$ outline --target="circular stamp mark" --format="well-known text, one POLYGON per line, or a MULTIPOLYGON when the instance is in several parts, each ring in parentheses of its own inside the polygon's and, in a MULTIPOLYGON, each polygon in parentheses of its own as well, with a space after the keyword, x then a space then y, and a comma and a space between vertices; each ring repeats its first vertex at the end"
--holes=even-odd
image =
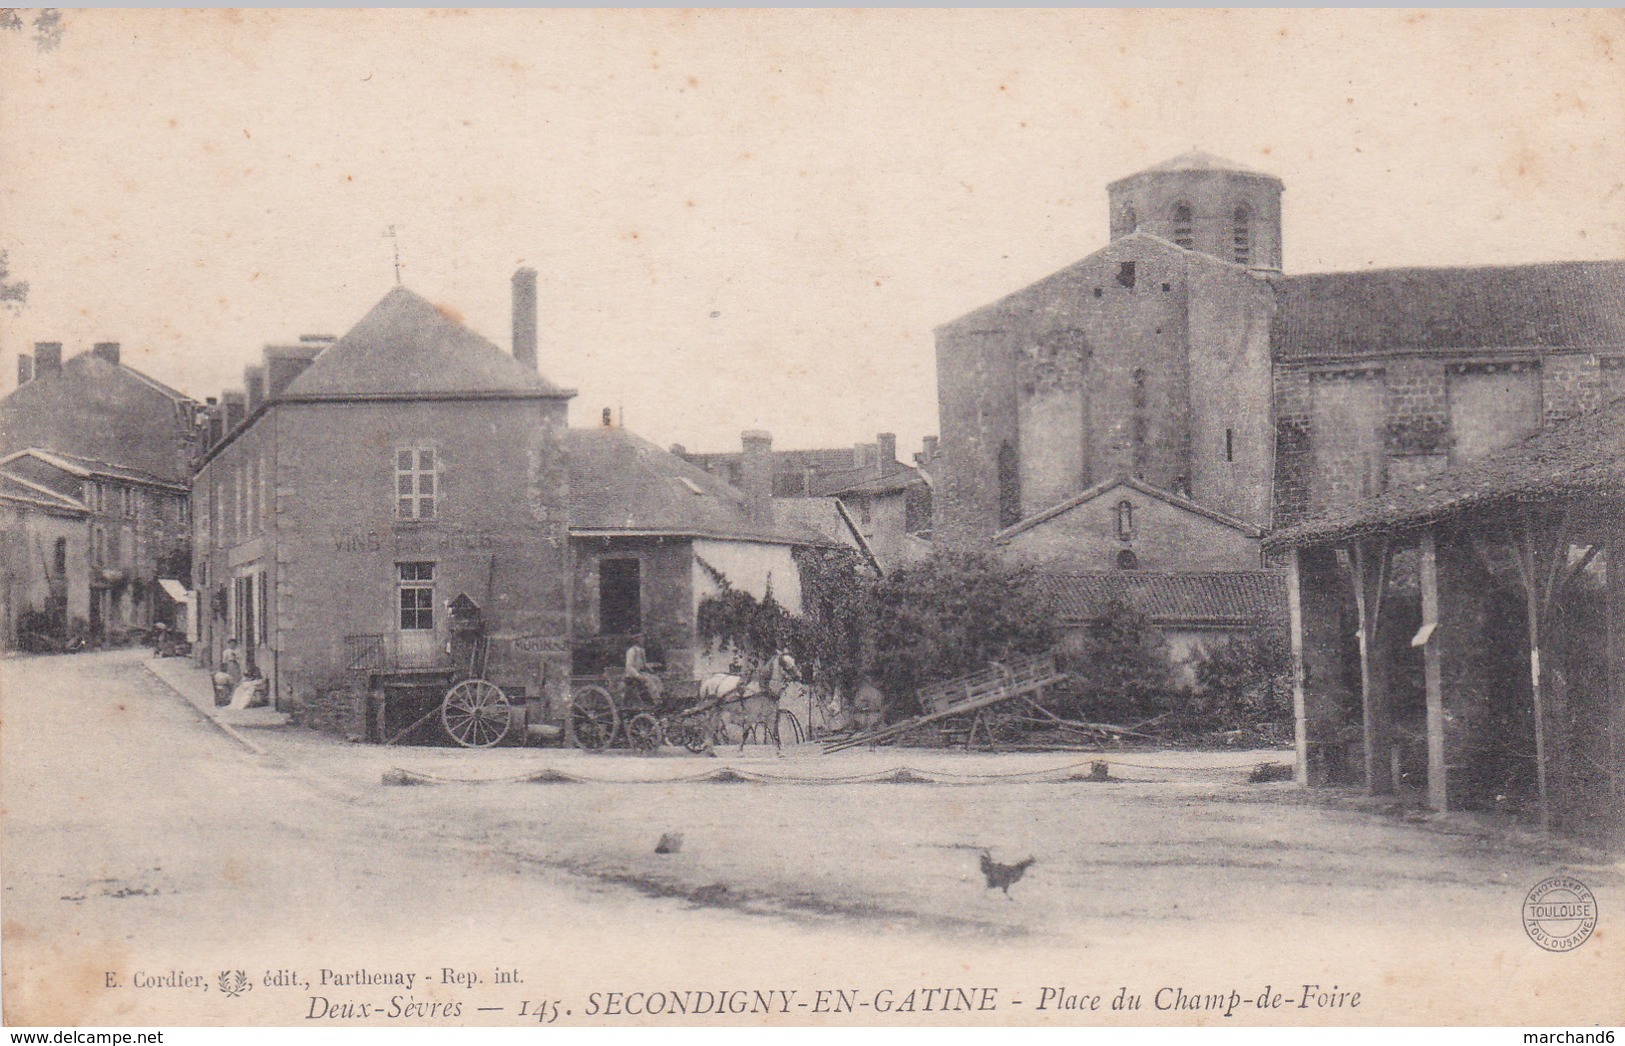
POLYGON ((1523 926, 1530 939, 1543 949, 1556 952, 1572 951, 1585 943, 1595 928, 1598 914, 1596 898, 1588 887, 1573 876, 1555 875, 1542 880, 1533 887, 1525 898, 1522 909, 1523 926))

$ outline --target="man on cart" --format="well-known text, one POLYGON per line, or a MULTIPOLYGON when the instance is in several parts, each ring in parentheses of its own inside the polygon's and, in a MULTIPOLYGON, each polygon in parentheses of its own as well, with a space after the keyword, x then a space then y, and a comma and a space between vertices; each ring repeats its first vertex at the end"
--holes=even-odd
POLYGON ((634 636, 626 651, 623 677, 628 687, 635 684, 642 686, 650 705, 657 706, 662 703, 663 691, 662 679, 652 671, 642 641, 642 635, 634 636))

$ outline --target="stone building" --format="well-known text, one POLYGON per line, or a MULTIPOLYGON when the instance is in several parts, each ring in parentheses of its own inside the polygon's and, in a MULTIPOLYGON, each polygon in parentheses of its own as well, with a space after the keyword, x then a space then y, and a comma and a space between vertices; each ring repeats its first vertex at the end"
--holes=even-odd
POLYGON ((383 675, 445 687, 460 614, 478 614, 487 646, 484 670, 535 723, 561 721, 576 677, 614 673, 631 641, 640 637, 673 680, 697 678, 709 662, 695 623, 699 603, 725 583, 800 610, 799 550, 836 546, 814 531, 773 521, 760 504, 704 471, 614 425, 568 429, 566 405, 575 392, 552 385, 537 370, 534 271, 515 276, 512 356, 405 287, 392 290, 344 336, 265 348, 263 364, 247 368, 243 392, 227 392, 210 408, 206 452, 194 479, 196 578, 205 598, 199 658, 214 664, 230 639, 269 681, 276 706, 315 726, 381 740, 410 725, 388 693, 370 703, 357 696, 383 675))
POLYGON ((1108 185, 1109 243, 1092 256, 937 329, 941 453, 934 469, 936 538, 950 546, 1002 550, 1057 571, 1260 569, 1259 535, 1475 459, 1625 390, 1625 262, 1562 263, 1507 267, 1378 270, 1289 276, 1282 271, 1281 180, 1196 151, 1108 185))
POLYGON ((182 605, 172 594, 185 592, 190 583, 190 528, 187 480, 199 447, 199 403, 121 362, 120 344, 107 342, 64 362, 61 343, 36 343, 34 353, 19 356, 19 386, 0 403, 0 471, 15 532, 8 535, 5 571, 4 642, 15 642, 17 621, 29 614, 33 632, 43 629, 60 640, 72 634, 98 641, 143 632, 157 623, 185 627, 182 605))
POLYGON ((884 572, 922 559, 930 553, 933 524, 933 483, 930 470, 937 446, 937 437, 926 437, 912 465, 898 459, 896 435, 880 432, 873 443, 859 443, 850 448, 774 450, 768 432, 744 432, 741 452, 692 453, 677 445, 672 451, 755 498, 770 497, 779 514, 787 520, 806 521, 816 519, 830 523, 822 528, 847 540, 849 524, 863 552, 884 572), (837 517, 829 511, 796 503, 806 499, 835 499, 841 506, 837 517))
POLYGON ((397 286, 340 339, 266 348, 263 365, 248 368, 242 395, 224 395, 210 418, 209 444, 193 481, 197 586, 203 595, 200 658, 215 664, 229 639, 237 640, 247 660, 269 679, 276 706, 315 724, 353 730, 350 669, 371 656, 402 666, 438 664, 450 635, 448 604, 461 594, 483 609, 498 631, 492 655, 509 677, 525 677, 516 700, 564 701, 566 612, 567 484, 563 443, 569 392, 537 374, 533 342, 510 355, 409 290, 397 286))

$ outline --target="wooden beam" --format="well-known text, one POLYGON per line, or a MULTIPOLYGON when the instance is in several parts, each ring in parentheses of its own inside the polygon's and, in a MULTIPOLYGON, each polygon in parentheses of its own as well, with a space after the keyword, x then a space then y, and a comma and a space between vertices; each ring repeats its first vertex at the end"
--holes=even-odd
POLYGON ((1516 549, 1521 577, 1525 587, 1536 756, 1536 772, 1539 827, 1544 831, 1550 828, 1550 814, 1546 776, 1545 715, 1542 685, 1541 642, 1542 604, 1532 514, 1528 506, 1524 506, 1521 515, 1521 531, 1518 536, 1516 549))
POLYGON ((1287 590, 1290 632, 1294 726, 1294 739, 1296 756, 1294 774, 1298 786, 1308 786, 1308 739, 1307 735, 1303 622, 1299 551, 1294 547, 1288 554, 1287 567, 1287 590))
POLYGON ((1421 591, 1423 629, 1429 631, 1423 645, 1428 753, 1428 806, 1441 813, 1448 812, 1448 796, 1440 652, 1438 575, 1435 531, 1430 525, 1421 535, 1419 580, 1421 591))
POLYGON ((1388 538, 1384 537, 1377 545, 1375 564, 1369 558, 1366 543, 1358 539, 1350 544, 1350 556, 1360 627, 1358 635, 1363 721, 1364 768, 1367 794, 1383 794, 1391 791, 1391 781, 1387 769, 1389 764, 1386 696, 1380 665, 1381 652, 1377 645, 1381 605, 1390 559, 1388 538))

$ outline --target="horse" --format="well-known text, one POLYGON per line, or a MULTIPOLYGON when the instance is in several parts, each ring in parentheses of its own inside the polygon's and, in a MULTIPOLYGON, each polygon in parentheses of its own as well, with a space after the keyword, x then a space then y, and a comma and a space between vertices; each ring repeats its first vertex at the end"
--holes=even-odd
POLYGON ((737 726, 741 731, 740 754, 751 737, 759 736, 764 743, 771 736, 777 754, 783 755, 778 726, 779 702, 790 683, 800 679, 799 667, 788 653, 780 653, 765 662, 750 681, 737 674, 717 673, 701 681, 699 707, 713 710, 710 737, 725 736, 726 726, 737 726))

